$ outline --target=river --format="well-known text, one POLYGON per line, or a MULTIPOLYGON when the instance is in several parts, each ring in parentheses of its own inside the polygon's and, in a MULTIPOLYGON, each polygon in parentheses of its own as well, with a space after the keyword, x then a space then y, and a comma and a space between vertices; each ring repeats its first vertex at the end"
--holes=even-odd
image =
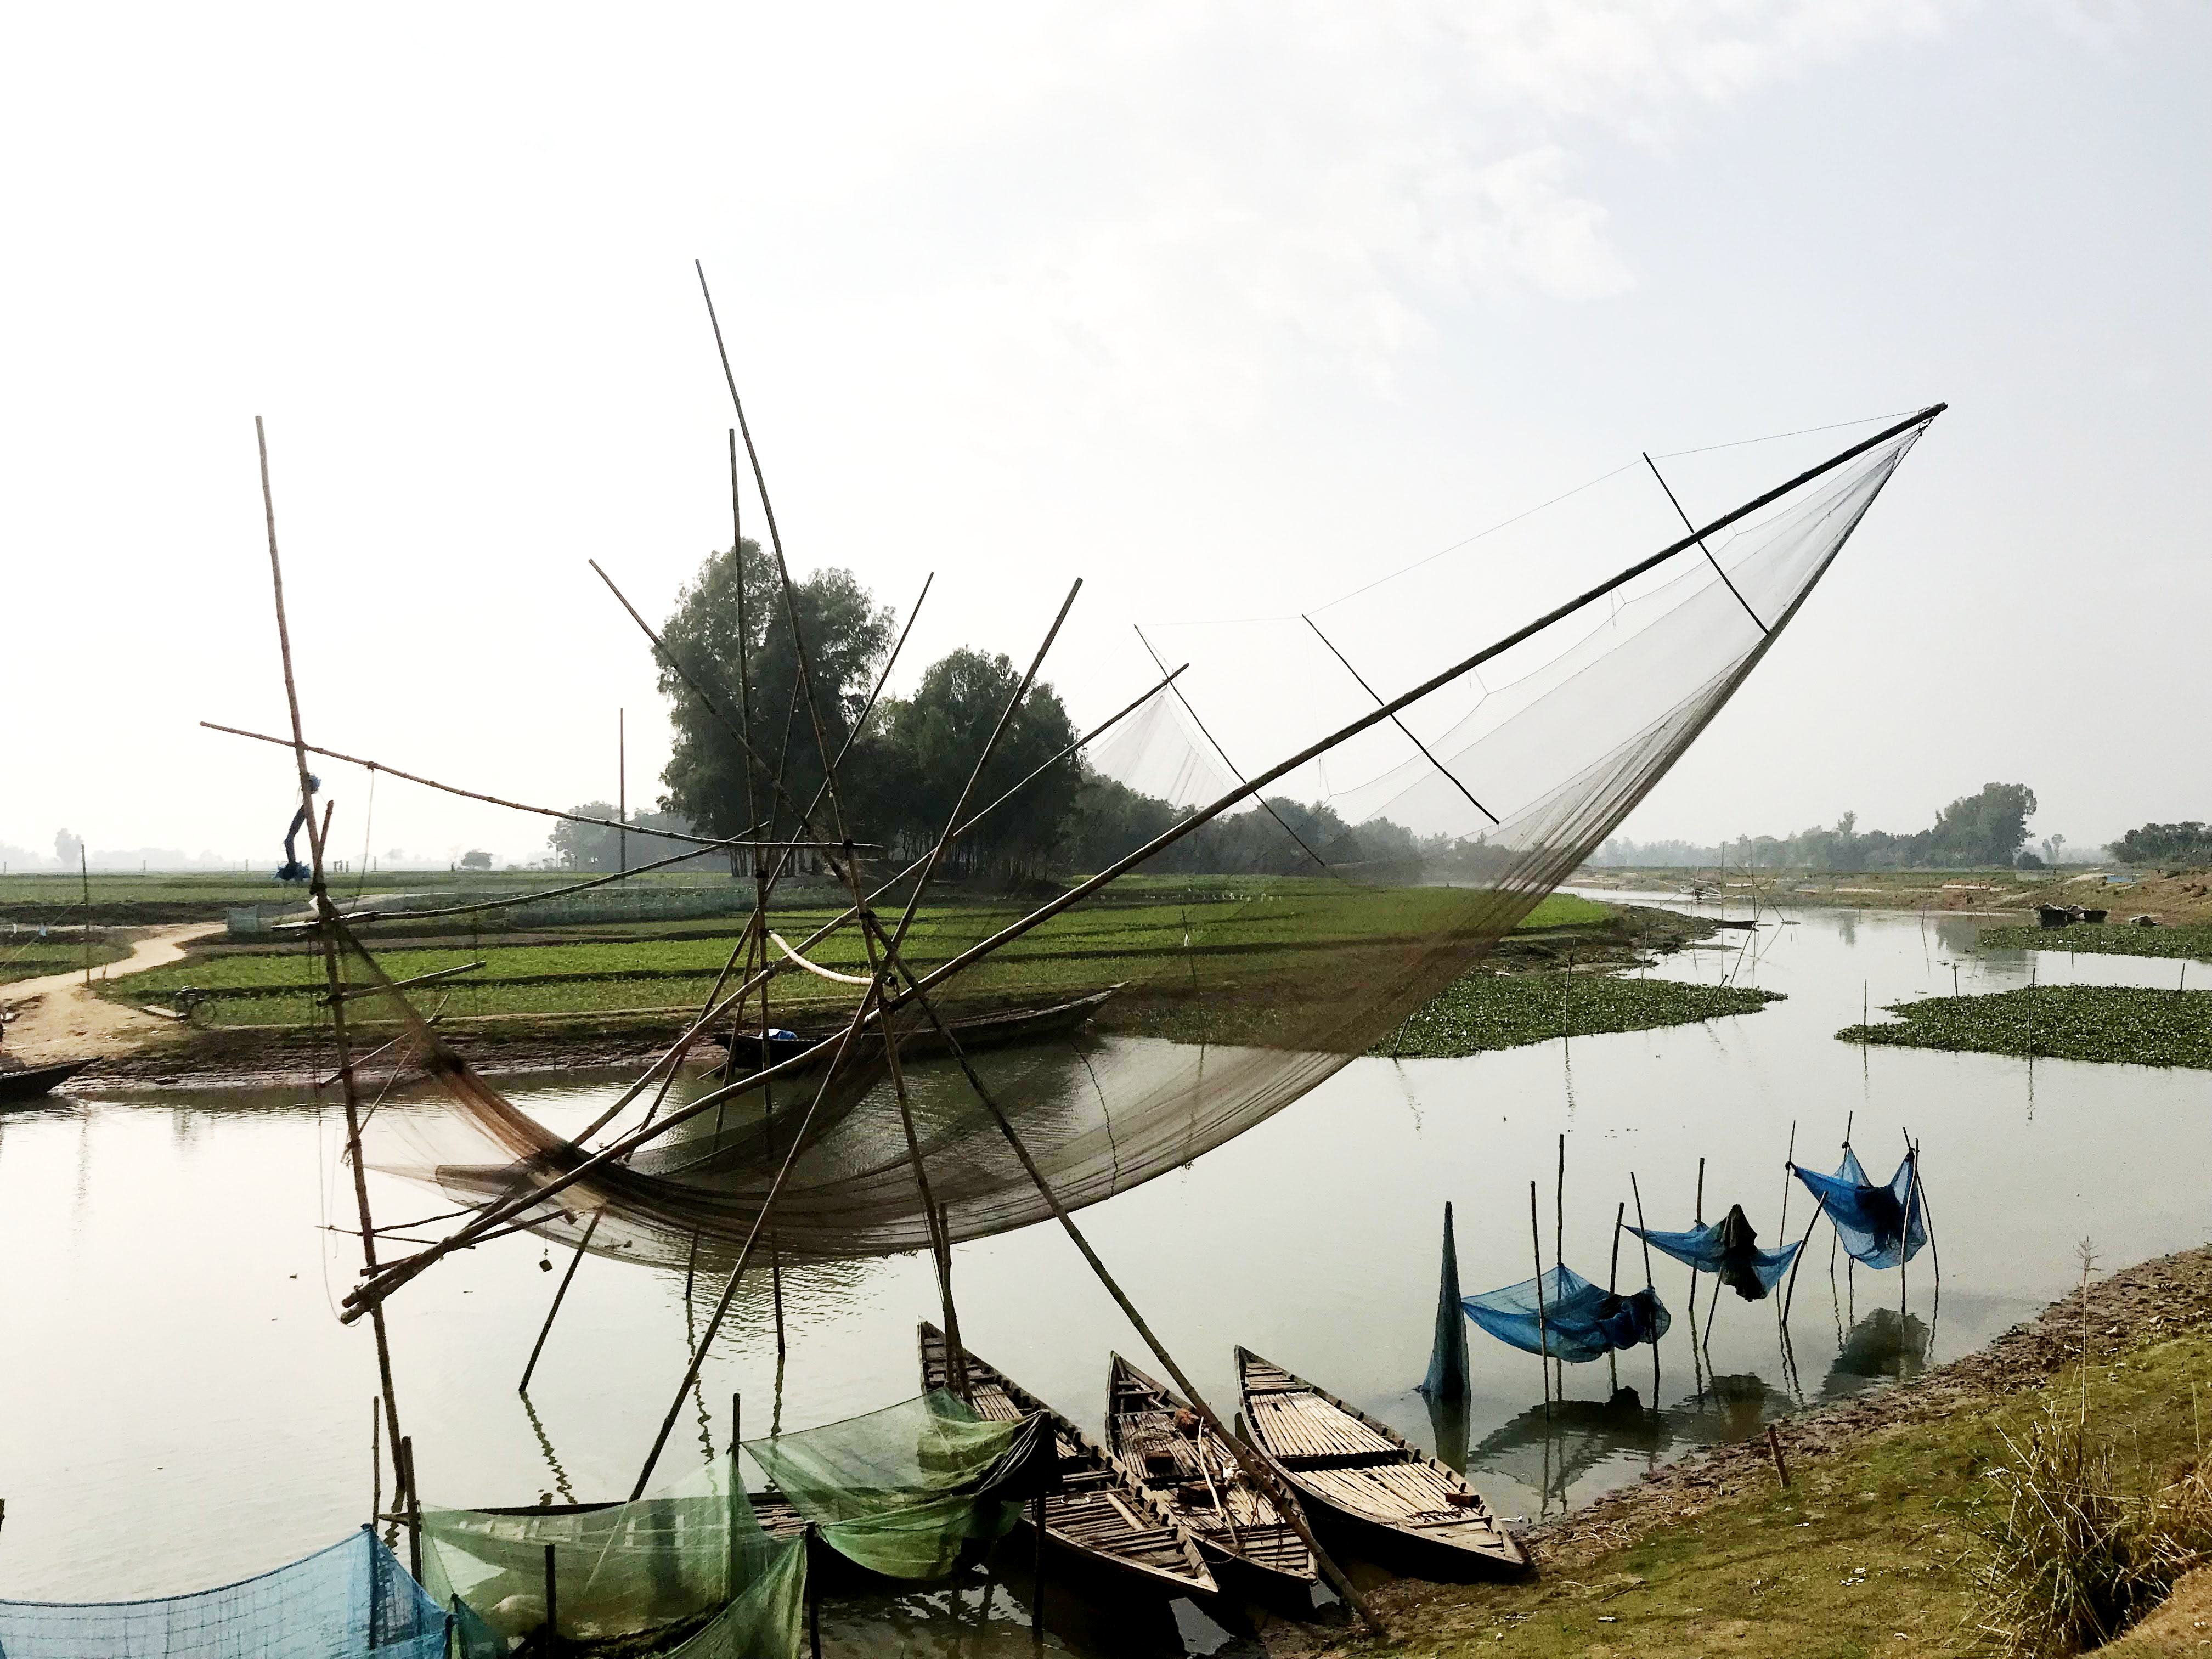
MULTIPOLYGON (((1787 995, 1760 1012, 1712 1024, 1547 1044, 1455 1061, 1359 1061, 1241 1139, 1082 1217, 1102 1255, 1216 1406, 1233 1406, 1231 1344, 1241 1341, 1455 1457, 1504 1516, 1533 1517, 1585 1499, 1687 1448, 1978 1346, 2075 1282, 2082 1240, 2107 1267, 2205 1242, 2209 1220, 2197 1173, 2212 1163, 2212 1074, 1848 1046, 1833 1036, 1869 1004, 2027 983, 2028 953, 1974 954, 1975 918, 1812 909, 1680 954, 1655 974, 1760 985, 1787 995), (1661 1413, 1606 1411, 1607 1364, 1568 1368, 1568 1405, 1547 1427, 1534 1360, 1472 1331, 1475 1395, 1465 1424, 1436 1423, 1413 1386, 1427 1364, 1443 1202, 1455 1204, 1462 1288, 1472 1292, 1528 1277, 1531 1179, 1550 1255, 1559 1135, 1566 1135, 1565 1259, 1602 1279, 1632 1170, 1654 1227, 1688 1225, 1701 1157, 1708 1218, 1741 1201, 1766 1243, 1776 1243, 1792 1125, 1800 1161, 1832 1170, 1847 1118, 1869 1170, 1886 1178, 1911 1132, 1920 1142, 1936 1248, 1899 1274, 1832 1272, 1826 1232, 1808 1250, 1784 1350, 1771 1305, 1723 1297, 1701 1358, 1684 1314, 1689 1270, 1659 1258, 1657 1288, 1678 1316, 1659 1353, 1661 1413)), ((243 1577, 331 1542, 368 1517, 374 1358, 366 1326, 340 1327, 332 1305, 357 1266, 337 1115, 303 1085, 289 1090, 89 1094, 0 1115, 0 1595, 66 1601, 168 1594, 243 1577)), ((593 1259, 584 1264, 526 1401, 514 1388, 565 1253, 517 1238, 452 1259, 393 1298, 390 1321, 403 1413, 428 1497, 467 1506, 626 1492, 684 1362, 688 1328, 717 1287, 593 1259)), ((1098 1426, 1109 1351, 1146 1362, 1141 1345, 1057 1229, 1036 1227, 960 1249, 956 1279, 969 1346, 1085 1424, 1098 1426)), ((917 1390, 914 1326, 937 1309, 927 1264, 915 1257, 789 1272, 781 1422, 801 1428, 889 1404, 917 1390)), ((1023 1586, 975 1576, 954 1587, 824 1608, 830 1651, 1026 1652, 1023 1586)), ((726 1449, 733 1393, 754 1436, 779 1411, 772 1328, 752 1297, 714 1353, 662 1470, 726 1449)), ((1083 1651, 1231 1651, 1239 1623, 1178 1606, 1145 1623, 1066 1600, 1047 1616, 1056 1639, 1083 1651)), ((2039 980, 2173 986, 2179 962, 2040 953, 2039 980)), ((579 1124, 619 1079, 510 1079, 515 1097, 552 1122, 579 1124)), ((379 1176, 371 1183, 380 1220, 442 1209, 434 1194, 379 1176)), ((1650 1351, 1638 1350, 1619 1378, 1651 1399, 1650 1351)), ((1789 1194, 1790 1238, 1812 1218, 1802 1188, 1789 1194)), ((1640 1285, 1644 1258, 1627 1239, 1620 1277, 1640 1285)))

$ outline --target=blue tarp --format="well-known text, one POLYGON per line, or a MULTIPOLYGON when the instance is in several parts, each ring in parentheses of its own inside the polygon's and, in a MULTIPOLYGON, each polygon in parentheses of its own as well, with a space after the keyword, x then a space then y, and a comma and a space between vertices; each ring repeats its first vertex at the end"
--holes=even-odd
POLYGON ((1894 1267, 1911 1259, 1928 1242, 1924 1204, 1917 1174, 1917 1158, 1909 1152, 1887 1184, 1873 1184, 1852 1150, 1847 1147, 1842 1164, 1834 1176, 1824 1176, 1792 1164, 1790 1170, 1822 1206, 1846 1251, 1856 1261, 1878 1270, 1894 1267))
POLYGON ((1643 1342, 1656 1343, 1669 1329, 1670 1315, 1652 1290, 1646 1289, 1622 1297, 1562 1267, 1553 1267, 1541 1274, 1542 1331, 1540 1343, 1538 1279, 1462 1299, 1467 1316, 1487 1333, 1527 1352, 1540 1352, 1567 1363, 1585 1363, 1643 1342))
POLYGON ((1774 1251, 1757 1248, 1755 1233, 1738 1205, 1722 1220, 1680 1232, 1630 1227, 1626 1230, 1668 1255, 1699 1271, 1716 1273, 1745 1300, 1764 1299, 1788 1271, 1802 1242, 1774 1251))
POLYGON ((229 1585, 174 1596, 115 1602, 57 1603, 0 1600, 0 1659, 76 1659, 128 1656, 130 1659, 444 1659, 449 1619, 366 1526, 349 1538, 299 1561, 229 1585))

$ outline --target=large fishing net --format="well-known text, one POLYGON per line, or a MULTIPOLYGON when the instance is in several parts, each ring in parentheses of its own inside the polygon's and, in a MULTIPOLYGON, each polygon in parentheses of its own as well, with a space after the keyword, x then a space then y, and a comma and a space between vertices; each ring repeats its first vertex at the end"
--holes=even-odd
MULTIPOLYGON (((773 980, 716 1016, 724 1033, 787 1027, 817 1047, 760 1081, 721 1073, 723 1050, 700 1042, 682 1070, 653 1074, 593 1134, 533 1119, 472 1072, 342 929, 339 967, 369 1086, 408 1103, 373 1115, 372 1160, 436 1185, 464 1206, 547 1195, 514 1219, 605 1255, 666 1265, 726 1264, 759 1229, 787 1261, 853 1258, 933 1247, 929 1197, 955 1243, 1027 1225, 1053 1213, 988 1101, 1003 1111, 1059 1201, 1073 1209, 1127 1190, 1232 1140, 1369 1050, 1463 974, 1613 830, 1729 699, 1827 568, 1925 427, 1923 419, 1790 489, 1697 544, 1645 561, 1631 580, 1512 636, 1480 661, 1480 696, 1462 662, 1401 711, 1426 751, 1387 720, 1308 757, 1333 783, 1328 811, 1295 808, 1285 796, 1212 813, 1237 785, 1230 765, 1174 693, 1156 697, 1095 748, 1089 785, 1122 804, 1139 843, 1193 813, 1206 823, 1112 882, 1025 924, 1029 902, 927 902, 891 963, 831 905, 771 912, 773 980), (577 1176, 584 1158, 650 1119, 672 1130, 577 1176), (891 1002, 830 1066, 880 964, 891 1002), (889 1074, 886 1041, 902 1056, 905 1107, 889 1074), (964 1066, 939 1023, 975 1037, 964 1066), (789 1170, 764 1229, 767 1196, 787 1158, 789 1170)), ((898 929, 903 889, 876 901, 886 936, 898 929)))
POLYGON ((352 1536, 309 1557, 238 1583, 185 1595, 116 1602, 65 1603, 0 1601, 0 1654, 9 1659, 88 1659, 88 1656, 148 1656, 149 1659, 233 1659, 244 1655, 281 1654, 307 1659, 445 1659, 449 1617, 366 1526, 352 1536))

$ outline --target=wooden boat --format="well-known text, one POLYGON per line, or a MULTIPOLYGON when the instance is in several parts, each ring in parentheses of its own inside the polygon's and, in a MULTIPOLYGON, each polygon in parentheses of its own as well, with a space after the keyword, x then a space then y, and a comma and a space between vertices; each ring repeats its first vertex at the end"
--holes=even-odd
POLYGON ((40 1066, 0 1066, 0 1102, 27 1100, 45 1096, 94 1062, 88 1060, 40 1066))
POLYGON ((1225 1446, 1206 1434, 1203 1423, 1181 1398, 1116 1354, 1111 1357, 1106 1430, 1108 1446, 1189 1529, 1210 1565, 1236 1566, 1298 1586, 1311 1585, 1318 1577, 1316 1559, 1270 1495, 1253 1486, 1225 1446))
MULTIPOLYGON (((1218 1589, 1191 1532, 1127 1464, 1085 1435, 1075 1425, 964 1349, 969 1403, 986 1420, 1009 1421, 1042 1412, 1054 1435, 1060 1489, 1042 1498, 1046 1541, 1080 1561, 1107 1569, 1126 1583, 1133 1580, 1170 1594, 1212 1594, 1218 1589)), ((922 1383, 925 1389, 951 1387, 945 1338, 937 1328, 925 1322, 919 1328, 922 1383)))
MULTIPOLYGON (((1057 1004, 1004 1010, 952 1018, 945 1023, 963 1052, 1008 1046, 1064 1035, 1090 1018, 1118 993, 1119 986, 1057 1004)), ((797 1057, 838 1034, 834 1029, 769 1034, 767 1042, 771 1064, 797 1057)), ((925 1024, 905 1037, 898 1049, 902 1060, 949 1054, 950 1049, 934 1027, 925 1024)), ((732 1037, 723 1032, 714 1039, 735 1051, 740 1066, 757 1067, 762 1038, 757 1032, 732 1037)), ((863 1039, 871 1048, 881 1049, 881 1035, 871 1033, 863 1039)))
POLYGON ((1416 1449, 1394 1431, 1334 1396, 1241 1346, 1236 1350, 1244 1416, 1251 1442, 1268 1455, 1311 1510, 1318 1507, 1365 1533, 1412 1548, 1437 1566, 1516 1574, 1528 1568, 1528 1558, 1520 1541, 1505 1531, 1479 1494, 1455 1470, 1416 1449))

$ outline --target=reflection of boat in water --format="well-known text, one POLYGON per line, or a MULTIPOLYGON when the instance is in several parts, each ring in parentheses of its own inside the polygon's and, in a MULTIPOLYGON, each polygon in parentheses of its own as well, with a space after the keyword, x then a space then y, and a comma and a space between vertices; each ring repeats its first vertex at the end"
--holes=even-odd
POLYGON ((0 1060, 0 1103, 34 1099, 50 1093, 94 1062, 88 1060, 40 1066, 14 1066, 0 1060))
POLYGON ((1543 1407, 1532 1407, 1487 1434, 1468 1452, 1468 1468, 1500 1474, 1540 1493, 1544 1498, 1565 1500, 1573 1484, 1617 1459, 1632 1458, 1641 1464, 1664 1455, 1675 1437, 1667 1420, 1645 1408, 1636 1389, 1624 1387, 1606 1401, 1572 1400, 1553 1402, 1548 1417, 1543 1407))
MULTIPOLYGON (((1088 1020, 1119 992, 1116 987, 1056 1004, 1013 1008, 947 1018, 945 1024, 964 1053, 1065 1036, 1088 1020)), ((732 1051, 738 1067, 748 1070, 759 1065, 761 1047, 764 1040, 771 1065, 793 1059, 840 1034, 835 1030, 745 1034, 734 1039, 725 1032, 714 1039, 732 1051)), ((898 1043, 902 1060, 950 1054, 945 1037, 933 1027, 926 1025, 910 1030, 898 1043)), ((878 1054, 883 1047, 880 1034, 872 1034, 858 1040, 878 1054)), ((801 1074, 827 1062, 798 1069, 801 1074)))
POLYGON ((1901 1315, 1898 1309, 1883 1306, 1862 1317, 1850 1328, 1821 1388, 1822 1397, 1831 1399, 1850 1396, 1885 1382, 1906 1379, 1926 1368, 1933 1329, 1916 1315, 1901 1315))
POLYGON ((1369 1535, 1418 1553, 1427 1567, 1447 1564, 1461 1571, 1522 1571, 1529 1561, 1520 1542, 1504 1529, 1480 1496, 1457 1472, 1413 1447, 1386 1425, 1241 1346, 1237 1351, 1243 1413, 1252 1443, 1268 1455, 1301 1498, 1369 1535))
POLYGON ((1190 1530, 1212 1564, 1232 1565, 1291 1585, 1310 1586, 1317 1578, 1317 1563, 1270 1494, 1256 1489, 1218 1439, 1208 1442, 1204 1424, 1184 1401, 1117 1355, 1112 1356, 1106 1429, 1109 1448, 1131 1468, 1190 1530))

